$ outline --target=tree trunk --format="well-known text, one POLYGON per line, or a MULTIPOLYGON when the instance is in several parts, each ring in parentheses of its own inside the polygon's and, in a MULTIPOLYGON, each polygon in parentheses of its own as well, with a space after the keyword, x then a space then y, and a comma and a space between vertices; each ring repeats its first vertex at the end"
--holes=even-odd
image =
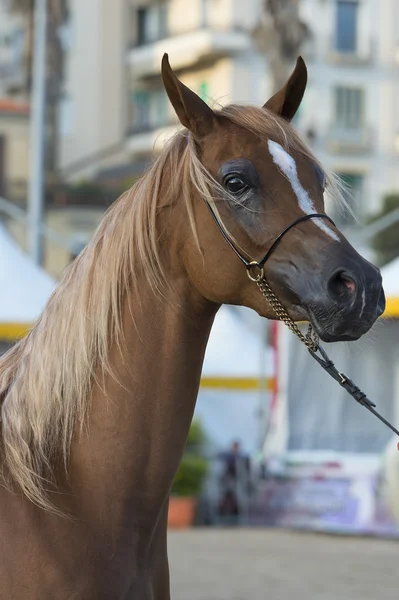
POLYGON ((260 23, 253 33, 255 41, 260 51, 265 53, 268 59, 272 82, 273 91, 280 89, 285 83, 292 69, 293 63, 300 54, 303 42, 309 37, 310 33, 308 27, 301 19, 299 13, 299 0, 263 0, 263 10, 260 23))

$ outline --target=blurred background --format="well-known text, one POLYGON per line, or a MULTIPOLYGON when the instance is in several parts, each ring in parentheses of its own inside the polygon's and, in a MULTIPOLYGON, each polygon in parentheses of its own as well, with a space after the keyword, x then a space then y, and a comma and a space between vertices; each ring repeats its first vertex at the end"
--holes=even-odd
MULTIPOLYGON (((138 179, 179 125, 161 84, 160 60, 167 51, 173 68, 183 82, 214 107, 234 102, 261 105, 285 82, 299 55, 303 55, 309 70, 309 85, 294 123, 321 162, 337 173, 346 185, 348 208, 339 208, 327 198, 327 211, 358 250, 382 268, 388 308, 371 333, 359 342, 327 348, 338 365, 364 389, 384 416, 399 426, 399 1, 393 0, 0 0, 0 284, 0 351, 4 351, 32 325, 64 269, 86 245, 109 205, 138 179)), ((234 527, 247 539, 242 527, 294 529, 399 538, 399 462, 391 432, 355 402, 311 362, 306 351, 282 324, 264 323, 247 310, 224 306, 217 317, 207 350, 195 418, 183 462, 172 490, 170 528, 196 525, 234 527)), ((178 556, 188 539, 172 537, 172 556, 178 556)))

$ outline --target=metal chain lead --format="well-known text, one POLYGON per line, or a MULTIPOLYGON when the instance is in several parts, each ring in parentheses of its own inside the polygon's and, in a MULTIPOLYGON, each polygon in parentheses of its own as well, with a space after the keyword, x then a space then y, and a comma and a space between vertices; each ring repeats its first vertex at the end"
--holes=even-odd
POLYGON ((312 326, 309 322, 308 330, 305 336, 294 321, 290 317, 284 307, 276 296, 265 278, 259 276, 255 281, 259 289, 271 306, 279 320, 283 321, 287 326, 300 340, 307 348, 313 352, 317 351, 319 347, 319 337, 313 330, 312 326))

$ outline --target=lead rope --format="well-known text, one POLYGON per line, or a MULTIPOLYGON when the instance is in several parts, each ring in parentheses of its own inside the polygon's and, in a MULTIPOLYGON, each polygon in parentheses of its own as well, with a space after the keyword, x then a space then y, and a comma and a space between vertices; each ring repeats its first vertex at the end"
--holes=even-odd
POLYGON ((247 272, 250 279, 255 282, 260 291, 272 308, 279 320, 283 321, 286 325, 299 339, 306 347, 314 360, 360 404, 365 407, 397 435, 399 436, 399 431, 381 415, 374 408, 376 405, 368 399, 366 395, 344 374, 338 371, 333 362, 328 356, 324 349, 320 345, 318 335, 314 332, 310 322, 305 336, 296 324, 291 318, 284 307, 271 288, 264 275, 264 268, 255 262, 251 262, 247 268, 247 272), (251 271, 255 268, 259 270, 258 274, 254 276, 251 271))
POLYGON ((264 274, 264 265, 283 237, 292 227, 301 222, 314 218, 326 218, 334 225, 328 215, 315 213, 305 215, 293 222, 278 235, 261 262, 254 261, 250 262, 242 256, 219 221, 208 202, 205 202, 207 207, 224 239, 245 266, 249 278, 256 283, 260 291, 271 306, 279 320, 283 321, 287 326, 299 339, 306 347, 314 360, 360 404, 364 406, 396 434, 399 436, 399 431, 394 427, 374 409, 375 405, 366 396, 347 376, 337 370, 334 364, 320 345, 318 336, 313 330, 311 324, 309 324, 307 333, 304 335, 296 324, 291 318, 271 288, 264 274))

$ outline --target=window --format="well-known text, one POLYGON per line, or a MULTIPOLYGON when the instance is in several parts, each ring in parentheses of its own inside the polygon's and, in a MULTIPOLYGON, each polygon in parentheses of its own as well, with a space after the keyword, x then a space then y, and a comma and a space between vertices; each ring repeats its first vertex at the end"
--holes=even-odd
POLYGON ((151 96, 150 103, 152 108, 153 114, 154 126, 159 127, 163 126, 167 123, 168 119, 168 103, 166 94, 163 88, 154 92, 151 96))
POLYGON ((137 41, 139 45, 142 45, 156 41, 167 36, 167 6, 163 3, 161 4, 148 7, 142 7, 137 10, 137 41))
POLYGON ((206 27, 208 22, 208 0, 201 0, 201 27, 206 27))
POLYGON ((207 82, 204 81, 200 83, 198 93, 201 99, 205 102, 209 101, 208 100, 208 86, 207 82))
POLYGON ((141 131, 146 131, 164 126, 168 123, 168 103, 166 94, 163 88, 161 89, 136 91, 132 96, 133 130, 137 133, 141 131))
POLYGON ((87 241, 79 238, 80 237, 76 237, 76 239, 72 239, 70 243, 70 262, 71 262, 76 259, 86 246, 87 245, 87 241))
POLYGON ((69 12, 67 20, 59 27, 58 33, 63 51, 67 53, 67 52, 72 50, 74 41, 74 22, 72 18, 71 12, 69 12))
POLYGON ((19 30, 15 30, 12 36, 12 41, 11 45, 13 54, 13 58, 14 62, 18 62, 22 59, 24 51, 25 39, 25 32, 21 29, 17 29, 19 30))
POLYGON ((15 30, 6 34, 0 34, 0 50, 4 61, 4 57, 6 57, 8 61, 14 64, 21 61, 23 56, 25 39, 24 32, 22 29, 15 29, 15 30))
POLYGON ((148 92, 144 91, 138 91, 133 93, 133 123, 134 127, 137 131, 148 129, 150 122, 150 96, 148 92))
POLYGON ((158 19, 158 31, 159 39, 165 38, 168 34, 168 7, 166 3, 163 3, 157 7, 158 19))
POLYGON ((336 21, 336 51, 344 53, 352 53, 356 52, 357 42, 357 28, 358 6, 358 2, 350 0, 337 0, 336 21))
POLYGON ((356 88, 337 87, 335 93, 335 123, 337 127, 344 129, 350 129, 354 130, 359 129, 362 127, 364 119, 364 90, 356 88))
POLYGON ((138 36, 138 44, 141 45, 151 40, 151 31, 150 12, 148 8, 141 8, 137 10, 138 36))

